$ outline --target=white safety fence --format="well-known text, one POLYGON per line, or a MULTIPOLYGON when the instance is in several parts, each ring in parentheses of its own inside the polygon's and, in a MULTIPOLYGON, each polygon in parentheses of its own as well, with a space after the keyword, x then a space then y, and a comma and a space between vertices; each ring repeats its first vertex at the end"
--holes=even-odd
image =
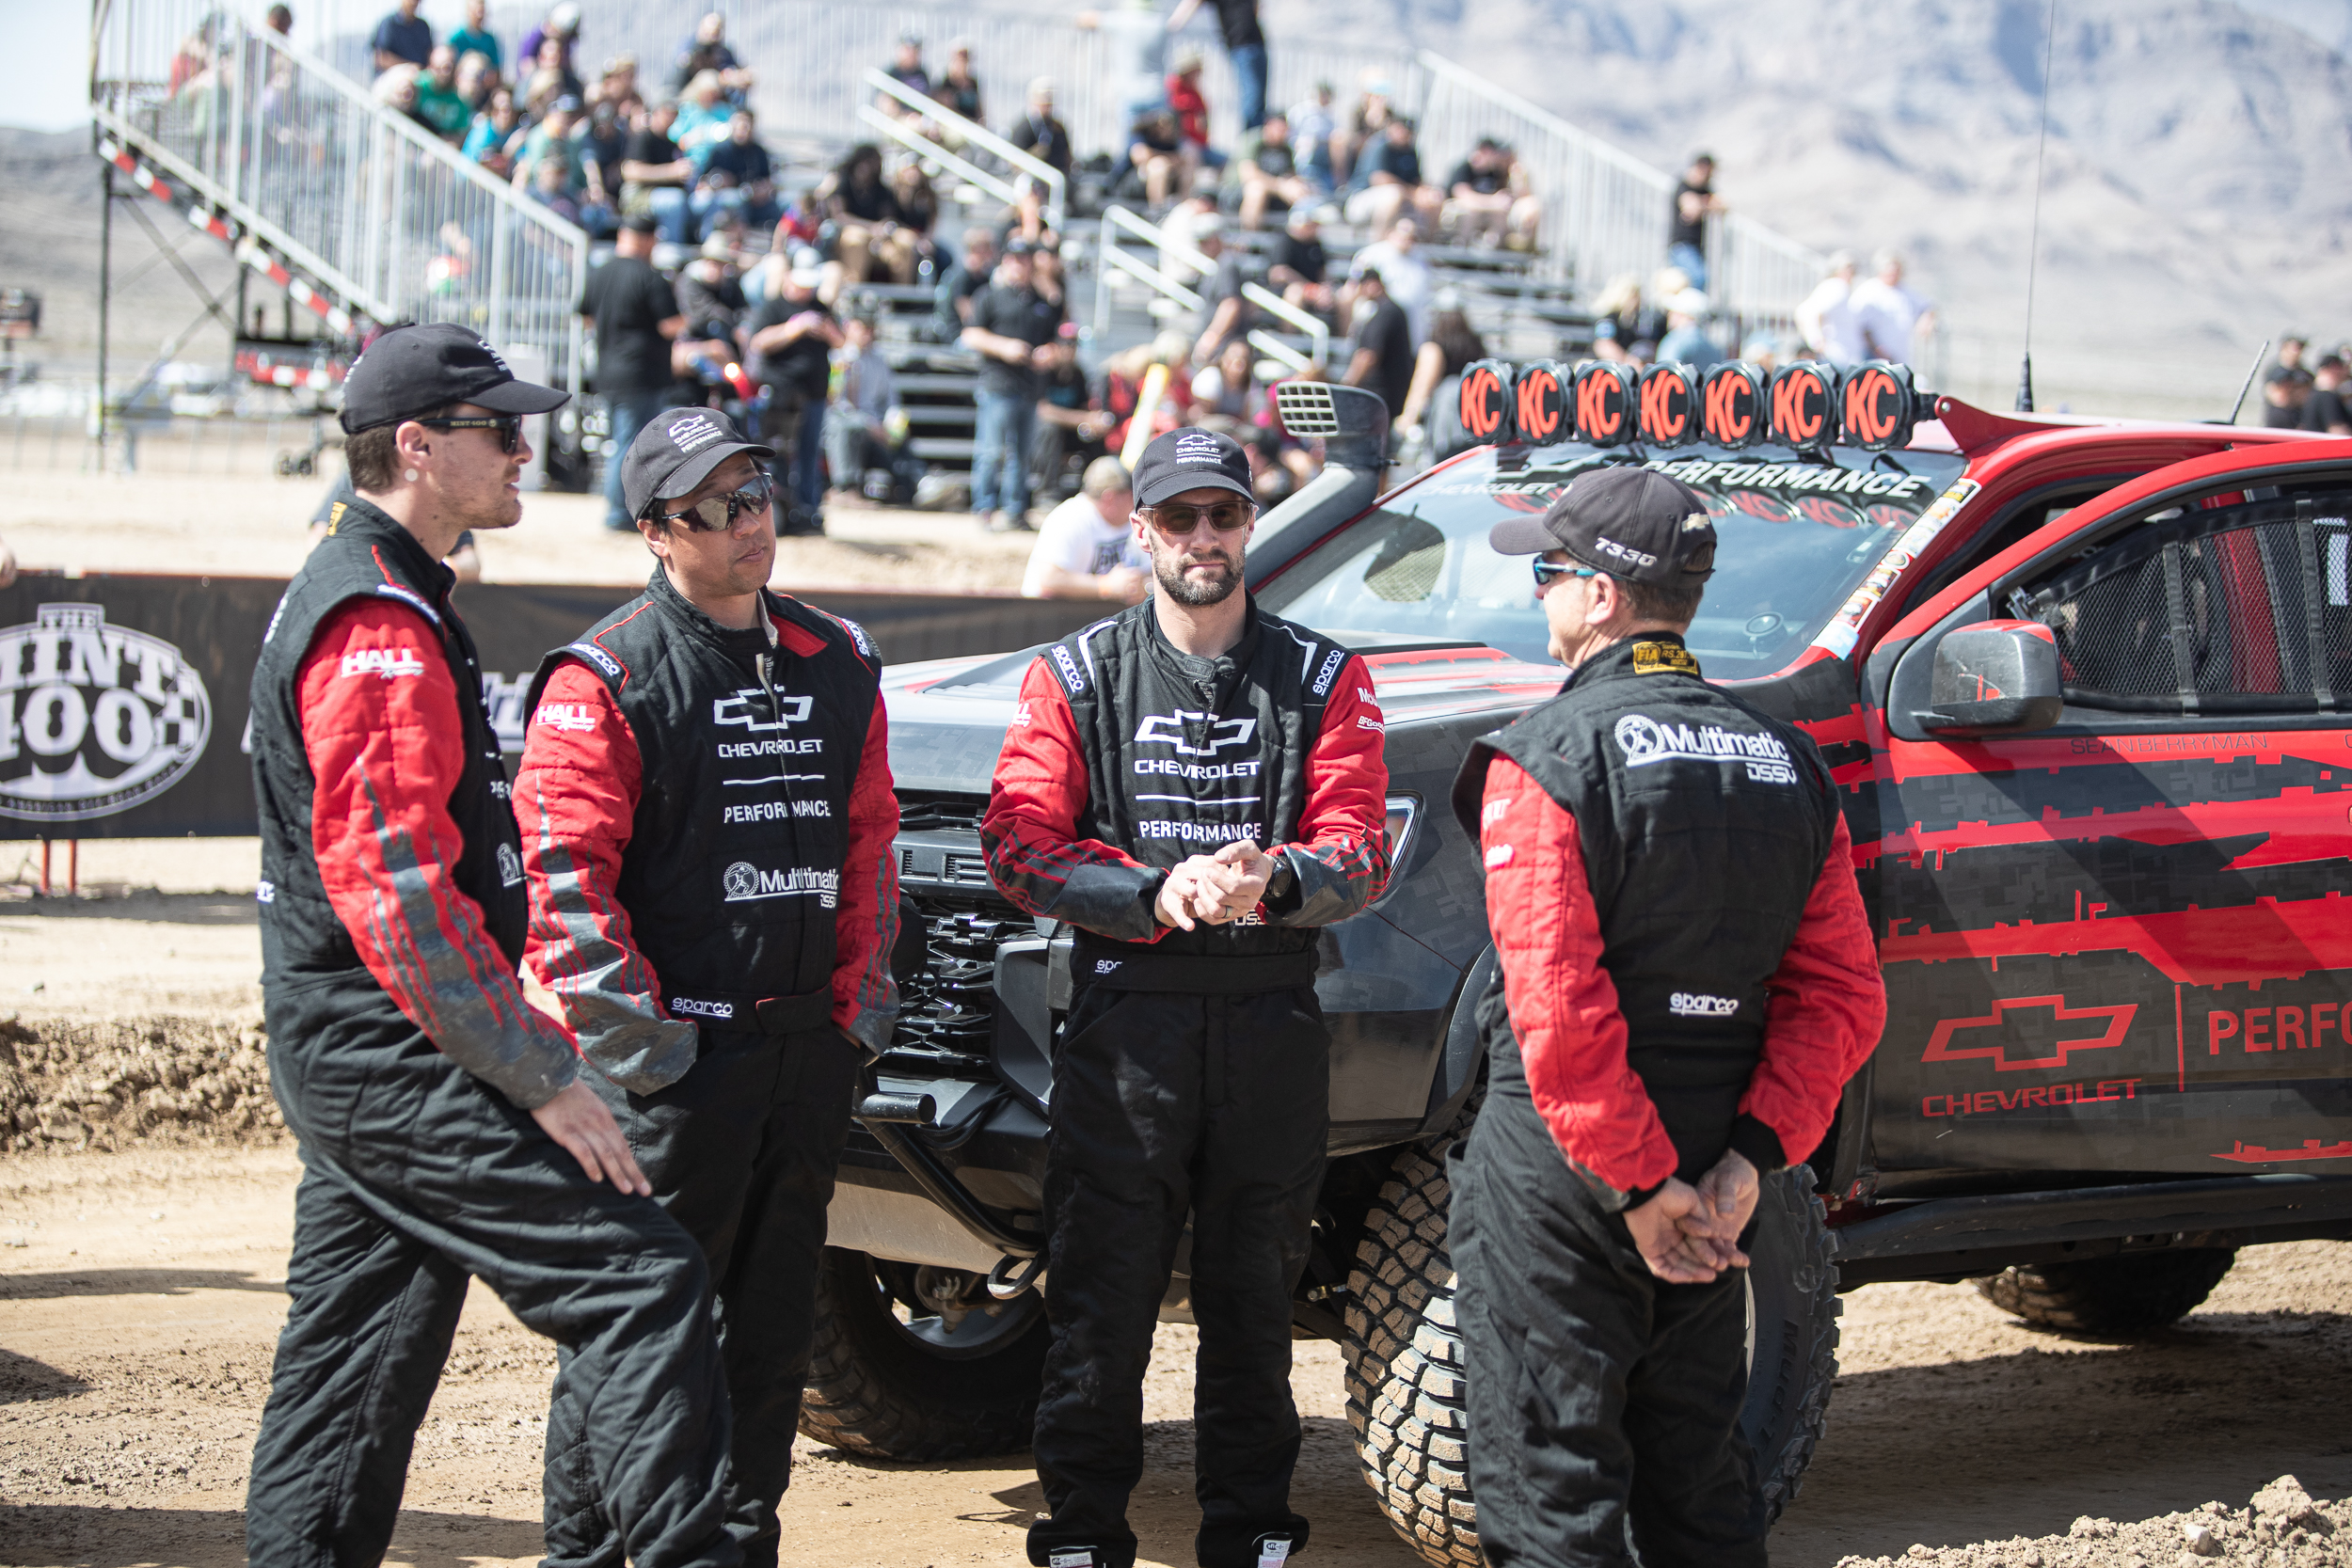
POLYGON ((202 0, 102 0, 94 19, 93 114, 103 127, 242 232, 244 260, 266 271, 265 248, 379 324, 404 320, 461 322, 497 345, 538 348, 557 384, 578 388, 581 371, 576 303, 586 274, 588 238, 575 226, 521 196, 404 117, 380 109, 367 89, 230 8, 202 0))

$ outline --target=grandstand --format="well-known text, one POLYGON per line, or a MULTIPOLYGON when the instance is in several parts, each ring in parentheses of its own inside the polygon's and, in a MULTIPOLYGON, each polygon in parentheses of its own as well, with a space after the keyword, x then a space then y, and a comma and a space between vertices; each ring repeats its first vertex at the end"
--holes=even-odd
MULTIPOLYGON (((299 46, 263 25, 264 0, 114 0, 96 8, 91 108, 108 179, 167 203, 310 312, 309 326, 267 337, 240 313, 239 363, 279 385, 329 383, 370 324, 413 319, 462 321, 558 384, 587 391, 594 382, 572 306, 599 249, 582 230, 495 179, 370 94, 366 40, 385 0, 329 0, 306 8, 299 46)), ((970 40, 985 96, 1002 119, 1034 75, 1050 75, 1080 158, 1124 142, 1103 38, 1054 16, 772 0, 729 18, 728 41, 760 81, 752 97, 788 188, 806 186, 853 141, 873 140, 942 170, 938 237, 947 248, 967 222, 993 219, 1024 175, 1040 181, 1063 238, 1070 298, 1089 363, 1146 338, 1198 301, 1180 281, 1204 261, 1128 208, 1104 204, 1101 180, 1060 180, 980 127, 932 107, 921 131, 874 106, 897 86, 877 71, 900 35, 970 40)), ((1378 78, 1418 123, 1425 166, 1446 169, 1482 135, 1509 140, 1531 173, 1546 214, 1534 252, 1425 246, 1424 253, 1496 352, 1579 358, 1590 345, 1589 296, 1611 276, 1657 268, 1674 179, 1434 53, 1276 36, 1269 103, 1290 103, 1326 79, 1345 98, 1378 78)), ((949 474, 966 466, 972 447, 971 355, 925 339, 929 287, 868 287, 914 427, 913 453, 949 474)), ((1707 246, 1718 333, 1732 346, 1756 326, 1780 326, 1820 274, 1820 258, 1742 215, 1711 219, 1707 246)), ((634 54, 648 83, 660 79, 708 0, 584 0, 582 56, 634 54)), ((1331 355, 1330 328, 1260 290, 1253 344, 1264 358, 1296 372, 1331 355)), ((1220 50, 1205 51, 1213 143, 1232 144, 1236 91, 1220 50)), ((494 7, 493 30, 515 40, 542 18, 540 7, 494 7)), ((1338 226, 1324 234, 1337 266, 1368 236, 1338 226)), ((592 403, 555 443, 595 446, 592 403)))

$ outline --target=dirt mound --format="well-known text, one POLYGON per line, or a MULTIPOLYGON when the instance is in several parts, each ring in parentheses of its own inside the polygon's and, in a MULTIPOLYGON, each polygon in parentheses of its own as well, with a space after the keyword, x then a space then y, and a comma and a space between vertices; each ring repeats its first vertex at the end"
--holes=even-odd
POLYGON ((2296 1568, 2328 1568, 2346 1561, 2342 1546, 2352 1528, 2352 1499, 2330 1502, 2311 1497, 2295 1477, 2285 1474, 2256 1492, 2246 1508, 2211 1500, 2195 1511, 2125 1523, 2085 1515, 2074 1520, 2066 1535, 2013 1539, 1939 1550, 1916 1544, 1901 1556, 1870 1558, 1849 1556, 1836 1568, 1915 1568, 1921 1564, 1958 1568, 2142 1568, 2175 1562, 2185 1565, 2203 1561, 2292 1565, 2296 1568))
POLYGON ((13 1018, 0 1021, 0 1150, 111 1150, 142 1146, 215 1147, 223 1142, 273 1144, 284 1139, 283 1119, 270 1093, 262 1031, 258 1020, 155 1015, 94 1021, 13 1018))

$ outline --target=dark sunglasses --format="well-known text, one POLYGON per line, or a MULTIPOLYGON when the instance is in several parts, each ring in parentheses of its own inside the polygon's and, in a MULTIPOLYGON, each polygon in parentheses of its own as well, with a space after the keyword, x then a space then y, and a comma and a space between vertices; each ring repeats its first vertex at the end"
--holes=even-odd
POLYGON ((664 523, 684 523, 691 532, 716 532, 731 529, 743 512, 765 513, 771 506, 775 485, 771 477, 761 473, 734 492, 706 497, 685 510, 675 514, 653 514, 664 523))
POLYGON ((492 417, 460 417, 425 419, 415 421, 426 427, 444 430, 460 430, 474 429, 494 430, 498 433, 501 452, 510 455, 516 453, 521 443, 522 417, 510 415, 492 417))
POLYGON ((1590 579, 1603 575, 1598 571, 1574 563, 1561 563, 1549 562, 1537 556, 1532 562, 1534 584, 1541 590, 1562 577, 1573 577, 1590 579))
POLYGON ((1216 532, 1232 531, 1247 526, 1255 516, 1255 507, 1240 502, 1222 502, 1204 508, 1183 505, 1165 505, 1141 509, 1160 531, 1171 536, 1189 535, 1204 518, 1216 532))

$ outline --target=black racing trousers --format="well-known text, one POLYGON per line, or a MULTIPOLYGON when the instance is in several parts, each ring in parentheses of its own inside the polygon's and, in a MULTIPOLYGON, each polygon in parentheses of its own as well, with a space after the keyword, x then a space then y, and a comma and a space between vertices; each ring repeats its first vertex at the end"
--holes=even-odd
POLYGON ((640 1568, 737 1564, 740 1550, 723 1530, 729 1417, 700 1250, 653 1202, 591 1180, 531 1117, 444 1057, 365 976, 271 988, 266 996, 273 1090, 304 1157, 288 1282, 291 1302, 258 1437, 246 1499, 247 1551, 254 1568, 373 1568, 392 1535, 413 1443, 453 1341, 470 1275, 484 1280, 529 1328, 556 1339, 596 1419, 583 1464, 597 1478, 612 1528, 640 1568))
POLYGON ((1227 997, 1117 990, 1086 985, 1076 991, 1057 1052, 1043 1211, 1050 1253, 1044 1301, 1052 1331, 1032 1448, 1050 1514, 1030 1527, 1028 1560, 1042 1566, 1054 1549, 1090 1545, 1110 1568, 1133 1564, 1136 1547, 1126 1507, 1143 1470, 1142 1383, 1188 1210, 1191 1215, 1190 1301, 1199 1334, 1195 1416, 1196 1495, 1203 1515, 1195 1548, 1203 1568, 1255 1568, 1259 1537, 1283 1534, 1303 1547, 1309 1526, 1288 1504, 1301 1431, 1291 1391, 1291 1294, 1306 1262, 1327 1131, 1328 1037, 1311 988, 1227 997))
POLYGON ((1455 1309, 1466 1361, 1470 1477, 1483 1554, 1490 1568, 1619 1568, 1637 1551, 1643 1568, 1766 1568, 1766 1546, 1751 1452, 1737 1425, 1746 1390, 1743 1272, 1731 1270, 1706 1286, 1670 1285, 1648 1274, 1622 1216, 1602 1211, 1565 1163, 1521 1083, 1490 1092, 1469 1140, 1452 1155, 1450 1247, 1458 1276, 1455 1309))
MULTIPOLYGON (((660 1203, 698 1244, 715 1289, 725 1385, 733 1414, 732 1466, 725 1488, 726 1528, 751 1568, 775 1564, 779 1546, 778 1503, 785 1493, 813 1338, 814 1295, 838 1159, 849 1124, 857 1050, 831 1026, 777 1037, 704 1027, 699 1059, 678 1082, 648 1097, 632 1093, 591 1069, 582 1073, 613 1111, 660 1203)), ((560 1355, 548 1428, 545 1484, 546 1568, 621 1568, 626 1542, 612 1527, 593 1456, 593 1404, 573 1361, 560 1355)))

